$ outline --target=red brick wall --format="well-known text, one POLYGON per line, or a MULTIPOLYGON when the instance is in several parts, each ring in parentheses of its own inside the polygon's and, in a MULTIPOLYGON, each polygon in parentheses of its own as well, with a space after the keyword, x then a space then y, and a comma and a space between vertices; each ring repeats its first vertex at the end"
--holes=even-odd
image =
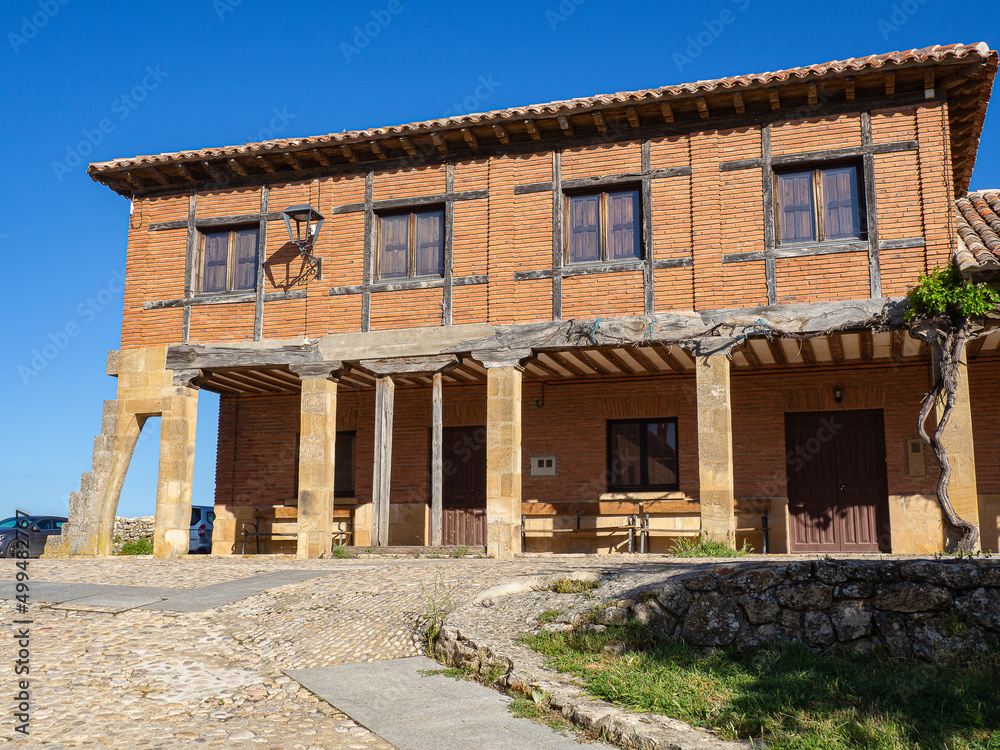
MULTIPOLYGON (((929 363, 919 362, 897 366, 807 367, 749 373, 733 370, 732 393, 736 497, 783 497, 786 492, 784 466, 784 411, 880 408, 884 410, 888 486, 890 495, 933 494, 936 478, 933 460, 928 454, 926 476, 909 476, 905 441, 916 438, 916 413, 928 383, 929 363), (833 405, 830 395, 837 384, 845 391, 841 406, 833 405)), ((678 421, 680 490, 695 498, 699 493, 696 401, 693 375, 667 375, 656 377, 546 383, 542 408, 542 384, 525 380, 522 410, 522 498, 552 502, 593 500, 606 489, 606 420, 633 417, 676 417, 678 421), (531 454, 556 453, 557 477, 531 477, 529 463, 531 454)), ((294 446, 298 425, 297 396, 225 398, 221 400, 216 503, 258 505, 294 495, 295 459, 288 446, 294 446)), ((400 387, 395 394, 391 501, 424 503, 428 500, 430 389, 400 387)), ((982 492, 1000 492, 1000 461, 988 449, 1000 439, 994 397, 998 379, 985 371, 986 365, 973 364, 973 404, 976 416, 977 462, 982 492)), ((371 501, 374 393, 341 389, 338 399, 338 429, 356 429, 356 499, 362 503, 371 501)), ((485 388, 480 385, 444 387, 445 425, 484 423, 485 388)))
MULTIPOLYGON (((764 262, 722 263, 722 255, 763 250, 762 180, 759 169, 720 171, 720 162, 760 157, 761 127, 750 126, 661 137, 650 142, 652 168, 691 167, 692 175, 653 180, 653 258, 694 260, 694 267, 656 270, 654 301, 658 311, 754 306, 765 303, 764 262)), ((552 267, 552 193, 514 194, 516 185, 552 180, 552 154, 546 152, 455 163, 455 190, 489 189, 489 199, 455 203, 454 275, 489 274, 490 284, 454 288, 453 322, 517 323, 552 318, 552 283, 548 280, 514 281, 515 272, 552 267)), ((920 150, 875 156, 879 236, 883 239, 927 238, 927 248, 883 252, 883 293, 900 296, 924 270, 948 262, 954 238, 946 106, 935 103, 872 112, 874 142, 917 140, 920 150)), ((328 217, 315 250, 323 262, 323 279, 293 283, 302 267, 280 220, 268 226, 266 291, 307 290, 307 299, 267 303, 264 313, 264 337, 282 339, 361 330, 361 295, 329 295, 330 288, 362 283, 364 212, 332 215, 332 207, 364 201, 363 173, 302 183, 272 185, 270 210, 309 201, 328 217)), ((150 223, 185 219, 187 195, 140 200, 129 238, 122 347, 179 342, 183 315, 179 308, 145 311, 142 303, 182 297, 186 231, 149 231, 150 223)), ((869 285, 866 253, 783 260, 776 265, 779 302, 868 297, 869 285)), ((643 313, 642 274, 627 272, 564 280, 564 318, 643 313)), ((772 148, 775 155, 861 145, 860 115, 848 114, 777 122, 772 127, 772 148)), ((372 298, 372 330, 441 325, 441 289, 374 294, 372 298)), ((561 169, 566 179, 640 170, 641 145, 634 141, 565 149, 561 169)), ((253 337, 253 303, 193 307, 190 334, 191 341, 245 340, 253 337)), ((377 172, 374 181, 375 200, 437 194, 445 191, 445 166, 433 166, 377 172)), ((197 217, 257 212, 260 201, 259 189, 213 191, 198 196, 197 217)))
POLYGON ((994 354, 971 359, 969 367, 973 428, 975 439, 975 451, 977 486, 979 494, 1000 494, 1000 407, 997 402, 1000 395, 1000 358, 994 354))

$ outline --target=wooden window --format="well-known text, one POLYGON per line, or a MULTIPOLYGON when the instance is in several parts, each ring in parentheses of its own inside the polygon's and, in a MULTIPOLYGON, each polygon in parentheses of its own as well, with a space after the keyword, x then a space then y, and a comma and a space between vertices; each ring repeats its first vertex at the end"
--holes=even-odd
POLYGON ((355 497, 355 474, 354 470, 355 456, 356 432, 338 432, 336 436, 334 473, 334 491, 335 497, 355 497))
POLYGON ((441 207, 427 210, 378 215, 378 279, 385 280, 424 277, 440 277, 444 275, 444 211, 441 207))
POLYGON ((796 244, 850 239, 861 240, 868 236, 864 226, 864 215, 859 196, 859 168, 854 165, 775 173, 775 180, 777 236, 780 244, 796 244))
POLYGON ((197 266, 196 291, 203 293, 221 293, 256 289, 257 279, 258 251, 258 228, 254 227, 205 232, 201 235, 200 252, 200 260, 197 266))
POLYGON ((642 258, 640 193, 638 189, 630 189, 567 195, 567 263, 595 263, 642 258))
POLYGON ((678 485, 677 438, 677 419, 639 419, 639 420, 608 421, 608 488, 612 491, 647 489, 676 489, 678 485))

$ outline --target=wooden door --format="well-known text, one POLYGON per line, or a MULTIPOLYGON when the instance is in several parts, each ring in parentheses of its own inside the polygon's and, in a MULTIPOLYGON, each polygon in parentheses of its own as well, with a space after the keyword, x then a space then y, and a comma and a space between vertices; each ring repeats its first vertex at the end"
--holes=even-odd
POLYGON ((790 524, 790 552, 866 552, 889 551, 888 534, 888 506, 883 416, 881 411, 844 411, 840 412, 810 412, 785 414, 786 454, 790 524))
POLYGON ((444 427, 443 432, 443 449, 442 540, 444 545, 486 545, 486 430, 484 426, 444 427))

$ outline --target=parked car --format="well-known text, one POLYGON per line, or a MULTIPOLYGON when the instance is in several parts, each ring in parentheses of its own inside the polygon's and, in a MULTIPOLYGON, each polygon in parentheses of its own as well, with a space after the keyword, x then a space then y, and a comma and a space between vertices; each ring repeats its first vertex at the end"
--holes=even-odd
POLYGON ((47 516, 21 516, 0 520, 0 557, 18 557, 25 549, 30 557, 38 557, 43 553, 47 538, 52 535, 60 533, 62 525, 68 521, 67 517, 47 516))
POLYGON ((189 552, 211 554, 213 525, 215 518, 214 506, 192 506, 190 534, 190 541, 189 552))

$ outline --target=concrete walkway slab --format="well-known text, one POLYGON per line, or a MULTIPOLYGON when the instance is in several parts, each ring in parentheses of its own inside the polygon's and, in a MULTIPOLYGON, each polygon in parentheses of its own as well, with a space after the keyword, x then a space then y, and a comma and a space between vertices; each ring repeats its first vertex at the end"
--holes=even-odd
POLYGON ((286 671, 287 675, 400 750, 537 750, 578 750, 582 747, 594 750, 612 750, 607 745, 596 743, 583 744, 548 727, 510 715, 508 708, 510 698, 481 685, 441 674, 442 666, 425 656, 400 659, 286 671))

